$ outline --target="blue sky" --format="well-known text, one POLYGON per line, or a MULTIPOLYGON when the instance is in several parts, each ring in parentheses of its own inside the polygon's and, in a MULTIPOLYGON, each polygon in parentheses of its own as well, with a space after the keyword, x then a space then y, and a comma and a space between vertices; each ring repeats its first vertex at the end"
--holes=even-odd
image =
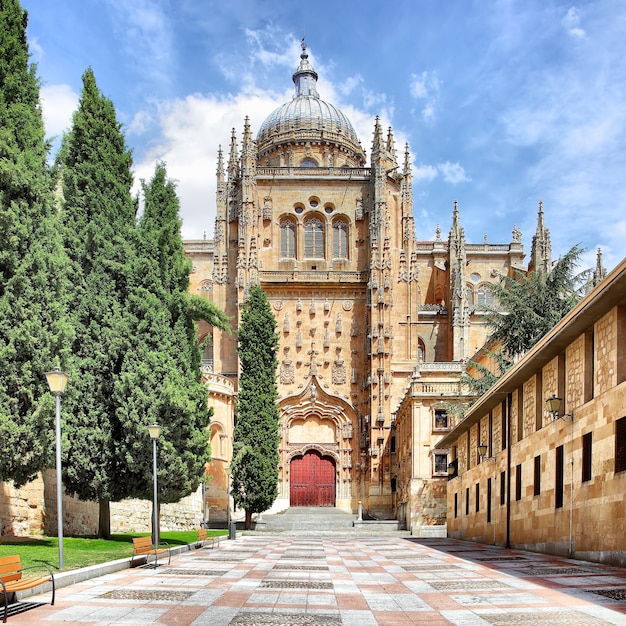
POLYGON ((514 225, 521 229, 527 252, 535 232, 538 202, 543 201, 546 224, 551 232, 554 258, 578 242, 586 248, 585 265, 594 265, 597 246, 602 248, 606 267, 611 270, 624 256, 626 233, 626 3, 621 0, 558 2, 551 0, 360 0, 302 2, 295 0, 21 0, 29 15, 28 35, 33 61, 37 61, 48 135, 57 137, 68 127, 80 93, 82 72, 91 65, 102 93, 112 99, 134 155, 136 179, 151 177, 157 159, 165 160, 170 176, 178 182, 184 238, 212 237, 214 223, 216 154, 220 143, 227 151, 233 126, 240 138, 246 114, 255 134, 268 113, 293 96, 291 76, 299 61, 300 40, 304 32, 313 64, 319 75, 318 92, 347 114, 369 155, 375 116, 393 127, 400 159, 408 141, 414 170, 414 206, 417 239, 432 239, 438 224, 445 235, 449 231, 454 200, 458 200, 462 225, 469 243, 509 243, 514 225))

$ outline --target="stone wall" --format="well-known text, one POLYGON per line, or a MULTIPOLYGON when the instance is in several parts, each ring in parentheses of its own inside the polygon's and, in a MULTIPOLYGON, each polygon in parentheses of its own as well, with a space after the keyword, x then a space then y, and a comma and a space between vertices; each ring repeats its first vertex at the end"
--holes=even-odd
MULTIPOLYGON (((53 536, 57 534, 57 514, 56 471, 48 470, 20 489, 16 489, 9 483, 0 483, 0 536, 33 536, 44 535, 53 536)), ((140 532, 150 532, 152 516, 152 501, 131 499, 116 503, 111 503, 111 529, 113 533, 140 532)), ((160 508, 160 530, 184 530, 198 527, 203 522, 202 491, 200 487, 195 493, 174 504, 163 504, 160 508)), ((96 535, 98 530, 98 504, 94 502, 83 502, 75 498, 65 495, 63 499, 64 535, 96 535)))

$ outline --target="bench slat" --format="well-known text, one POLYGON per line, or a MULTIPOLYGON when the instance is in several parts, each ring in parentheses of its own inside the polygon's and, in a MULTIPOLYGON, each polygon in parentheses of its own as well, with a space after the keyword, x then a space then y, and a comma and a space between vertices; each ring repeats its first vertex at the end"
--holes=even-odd
POLYGON ((50 582, 52 583, 52 592, 51 605, 54 605, 55 597, 55 584, 53 574, 49 567, 45 566, 49 571, 49 575, 28 577, 24 578, 21 573, 26 569, 34 569, 32 568, 22 568, 20 555, 12 555, 0 558, 0 590, 4 597, 4 611, 3 622, 6 623, 8 614, 8 595, 38 586, 50 582))

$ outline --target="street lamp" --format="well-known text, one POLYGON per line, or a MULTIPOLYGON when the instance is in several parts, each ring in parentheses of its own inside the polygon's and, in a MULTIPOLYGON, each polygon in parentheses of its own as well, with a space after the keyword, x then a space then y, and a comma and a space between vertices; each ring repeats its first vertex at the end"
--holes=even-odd
POLYGON ((157 489, 158 485, 157 476, 157 440, 159 439, 161 432, 161 427, 158 423, 154 423, 148 427, 148 428, 153 444, 153 484, 154 488, 153 497, 153 544, 156 550, 159 543, 158 508, 157 489))
POLYGON ((59 564, 59 570, 64 570, 63 547, 63 525, 62 502, 62 476, 61 453, 61 427, 60 420, 61 396, 64 392, 69 377, 57 367, 51 371, 46 373, 46 378, 51 392, 55 395, 56 407, 56 455, 57 501, 57 526, 58 542, 59 564))
POLYGON ((227 521, 228 539, 231 540, 236 538, 236 535, 231 528, 231 521, 230 498, 230 490, 231 466, 225 467, 225 472, 227 476, 227 521))
POLYGON ((573 558, 574 551, 573 538, 573 509, 574 491, 573 493, 574 481, 573 434, 573 426, 574 416, 573 412, 560 415, 562 404, 562 399, 553 394, 546 402, 547 411, 552 414, 553 420, 562 419, 570 422, 570 443, 572 450, 570 461, 570 493, 569 548, 569 558, 573 558))

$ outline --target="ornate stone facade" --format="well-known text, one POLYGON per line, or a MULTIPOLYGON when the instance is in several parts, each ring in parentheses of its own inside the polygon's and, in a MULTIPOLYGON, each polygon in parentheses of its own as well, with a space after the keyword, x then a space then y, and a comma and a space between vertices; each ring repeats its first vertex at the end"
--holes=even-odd
MULTIPOLYGON (((317 76, 303 44, 300 64, 294 73, 295 97, 269 116, 262 125, 255 141, 247 118, 240 144, 234 129, 226 162, 219 149, 217 176, 217 213, 214 241, 187 241, 185 247, 195 266, 191 289, 210 298, 236 322, 251 285, 259 283, 267 294, 276 318, 280 340, 278 380, 281 423, 279 498, 272 510, 288 508, 294 486, 290 474, 291 460, 316 452, 335 468, 335 506, 355 512, 361 500, 366 511, 379 518, 397 518, 411 527, 440 522, 445 516, 445 500, 440 487, 446 452, 433 449, 442 429, 434 424, 442 401, 458 399, 462 363, 484 344, 486 333, 482 312, 493 301, 488 282, 523 265, 524 253, 519 230, 514 226, 510 244, 467 244, 456 202, 447 242, 438 227, 433 240, 416 240, 413 211, 411 158, 407 145, 399 162, 391 128, 384 134, 379 119, 375 119, 369 166, 364 151, 347 117, 317 95, 317 76), (398 455, 398 423, 409 442, 406 455, 398 455), (420 514, 422 492, 432 514, 420 514), (417 476, 428 488, 416 487, 417 476), (212 291, 202 288, 210 280, 212 291)), ((236 337, 205 327, 200 334, 213 337, 210 359, 215 375, 232 382, 233 395, 237 388, 236 337)), ((230 450, 233 425, 232 396, 210 394, 215 410, 213 428, 223 432, 230 450)), ((227 453, 209 468, 216 490, 222 484, 222 508, 225 504, 227 453)), ((544 251, 550 249, 544 222, 533 243, 544 251)))

